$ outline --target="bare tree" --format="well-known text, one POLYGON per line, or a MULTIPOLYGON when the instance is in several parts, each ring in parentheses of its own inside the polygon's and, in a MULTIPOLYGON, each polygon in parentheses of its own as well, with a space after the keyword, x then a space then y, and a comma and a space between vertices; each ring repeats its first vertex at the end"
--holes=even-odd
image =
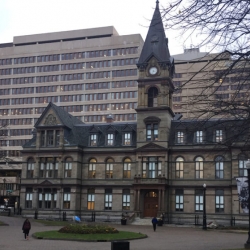
MULTIPOLYGON (((249 26, 250 16, 250 1, 248 0, 179 0, 171 0, 168 6, 161 7, 163 21, 168 33, 172 30, 178 30, 181 37, 186 41, 191 37, 193 41, 196 40, 196 46, 200 47, 209 45, 212 53, 216 52, 211 59, 204 63, 201 69, 190 76, 179 88, 184 88, 188 86, 195 86, 196 92, 187 104, 194 113, 194 118, 205 118, 207 121, 213 118, 219 118, 223 126, 223 118, 232 118, 232 120, 241 120, 240 127, 234 123, 235 128, 226 144, 231 145, 245 133, 244 140, 246 146, 250 141, 249 135, 250 113, 250 100, 249 96, 250 84, 250 67, 249 63, 250 57, 250 30, 249 26)), ((225 128, 229 125, 225 123, 225 128)))

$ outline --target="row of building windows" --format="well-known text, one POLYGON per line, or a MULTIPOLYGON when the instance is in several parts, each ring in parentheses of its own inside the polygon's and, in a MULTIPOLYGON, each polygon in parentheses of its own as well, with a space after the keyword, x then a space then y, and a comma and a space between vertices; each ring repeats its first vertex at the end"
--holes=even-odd
MULTIPOLYGON (((215 190, 215 212, 221 213, 219 212, 224 212, 224 208, 225 204, 224 200, 224 190, 221 189, 215 190)), ((176 189, 175 192, 175 211, 182 212, 184 212, 184 190, 182 189, 176 189)), ((195 212, 203 212, 204 201, 203 198, 203 190, 201 189, 196 189, 195 192, 195 205, 195 212)))
POLYGON ((0 124, 1 126, 12 125, 30 125, 34 124, 32 122, 32 118, 23 118, 21 119, 0 119, 0 124))
POLYGON ((0 131, 0 136, 18 136, 27 135, 31 135, 32 129, 10 129, 8 133, 8 130, 4 129, 3 129, 1 130, 0 131))
POLYGON ((18 139, 20 140, 0 140, 0 146, 9 146, 7 145, 12 146, 22 146, 28 141, 30 140, 18 139))
POLYGON ((44 66, 41 66, 37 67, 37 72, 48 72, 55 71, 59 71, 59 65, 48 65, 44 66))
MULTIPOLYGON (((27 188, 26 190, 25 199, 25 207, 28 208, 33 208, 33 205, 34 206, 40 209, 52 209, 57 207, 58 196, 57 195, 57 190, 48 188, 46 189, 38 189, 38 196, 37 201, 33 200, 33 192, 31 188, 27 188)), ((104 209, 107 210, 112 210, 113 202, 113 198, 112 189, 105 189, 104 194, 104 209)), ((87 209, 90 210, 94 210, 95 208, 95 202, 96 198, 95 189, 88 189, 87 196, 87 209)), ((130 201, 131 203, 130 190, 128 189, 124 189, 122 193, 122 209, 125 210, 130 210, 130 201)), ((71 189, 69 188, 64 188, 63 191, 63 209, 70 209, 71 207, 71 189)))
MULTIPOLYGON (((216 129, 215 131, 214 129, 213 140, 214 142, 218 143, 223 141, 225 136, 225 134, 222 129, 216 129)), ((201 130, 199 130, 194 133, 194 138, 193 142, 196 143, 204 143, 205 141, 205 132, 201 130)), ((179 144, 184 144, 186 141, 186 135, 184 131, 177 131, 176 134, 175 142, 179 144)))
MULTIPOLYGON (((13 74, 24 74, 31 73, 35 73, 35 67, 23 67, 21 68, 13 68, 13 74)), ((1 73, 1 69, 0 71, 1 73)))

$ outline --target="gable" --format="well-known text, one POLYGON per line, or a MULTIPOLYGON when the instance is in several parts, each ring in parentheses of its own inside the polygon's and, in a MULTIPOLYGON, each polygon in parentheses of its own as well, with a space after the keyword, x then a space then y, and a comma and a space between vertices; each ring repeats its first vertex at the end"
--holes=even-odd
POLYGON ((36 126, 54 126, 63 125, 62 121, 60 119, 53 109, 51 107, 45 114, 44 113, 42 118, 36 126))
POLYGON ((160 146, 152 142, 149 143, 141 147, 136 149, 136 150, 141 151, 154 151, 165 150, 163 151, 167 150, 167 148, 160 146))

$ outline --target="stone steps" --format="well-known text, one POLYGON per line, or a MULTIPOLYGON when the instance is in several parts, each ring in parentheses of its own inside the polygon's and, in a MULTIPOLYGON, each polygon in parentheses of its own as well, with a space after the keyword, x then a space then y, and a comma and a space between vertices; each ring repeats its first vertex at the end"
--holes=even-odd
POLYGON ((142 218, 136 217, 135 220, 130 224, 135 225, 152 225, 152 218, 142 218))

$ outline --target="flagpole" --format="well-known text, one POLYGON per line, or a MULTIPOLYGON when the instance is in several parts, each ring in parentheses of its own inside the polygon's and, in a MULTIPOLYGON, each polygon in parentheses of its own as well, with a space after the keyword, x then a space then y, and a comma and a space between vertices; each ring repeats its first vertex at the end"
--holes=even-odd
POLYGON ((250 159, 248 159, 248 161, 246 163, 247 172, 248 180, 248 215, 249 213, 248 220, 249 224, 248 231, 248 239, 246 243, 245 242, 245 247, 246 249, 250 249, 250 208, 249 210, 250 206, 250 200, 249 198, 250 194, 249 196, 250 192, 250 159))

